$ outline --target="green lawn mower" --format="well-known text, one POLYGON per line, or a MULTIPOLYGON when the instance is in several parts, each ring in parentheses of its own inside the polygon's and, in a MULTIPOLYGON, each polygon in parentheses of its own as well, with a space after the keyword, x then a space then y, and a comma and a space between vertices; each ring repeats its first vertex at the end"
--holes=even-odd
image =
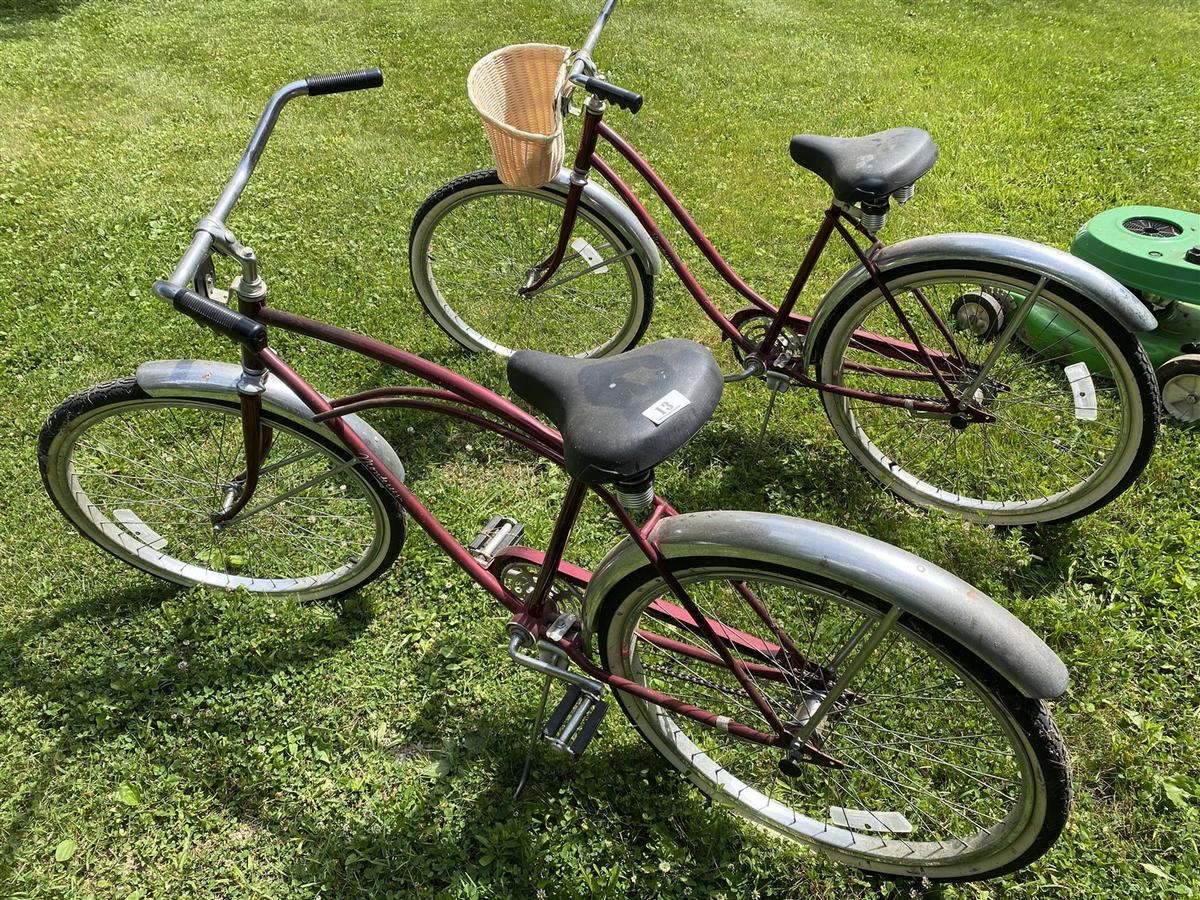
MULTIPOLYGON (((1156 369, 1165 412, 1178 421, 1190 424, 1200 423, 1200 214, 1150 206, 1125 206, 1104 211, 1086 222, 1072 242, 1070 252, 1113 276, 1144 302, 1157 319, 1157 329, 1137 335, 1156 369)), ((1019 333, 1022 340, 1036 350, 1072 348, 1071 357, 1086 362, 1093 373, 1104 370, 1099 356, 1087 341, 1067 332, 1047 308, 1036 304, 1019 333)))

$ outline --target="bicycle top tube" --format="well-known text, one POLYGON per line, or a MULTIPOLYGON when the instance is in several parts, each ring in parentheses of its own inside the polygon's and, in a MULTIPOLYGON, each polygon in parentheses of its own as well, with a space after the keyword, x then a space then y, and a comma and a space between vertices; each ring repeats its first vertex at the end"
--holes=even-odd
POLYGON ((234 171, 211 210, 197 225, 192 242, 172 272, 168 283, 183 288, 193 279, 199 266, 212 249, 215 238, 214 231, 223 231, 225 219, 235 205, 253 172, 285 104, 295 97, 307 94, 312 96, 378 87, 383 84, 383 74, 378 68, 371 68, 330 75, 312 76, 294 81, 278 89, 271 97, 259 119, 251 138, 234 171))

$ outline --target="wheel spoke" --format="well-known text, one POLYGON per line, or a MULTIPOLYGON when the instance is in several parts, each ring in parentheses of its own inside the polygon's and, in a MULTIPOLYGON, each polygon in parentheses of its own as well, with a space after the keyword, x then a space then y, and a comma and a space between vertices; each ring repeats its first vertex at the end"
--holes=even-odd
MULTIPOLYGON (((707 793, 726 796, 735 810, 803 841, 848 848, 868 869, 880 864, 910 865, 914 859, 934 874, 958 860, 994 852, 1001 860, 1012 831, 1026 828, 1031 791, 1038 789, 1009 730, 982 688, 951 657, 898 620, 884 633, 876 626, 885 616, 828 587, 778 575, 735 571, 736 564, 715 564, 676 574, 702 615, 756 638, 773 642, 781 629, 808 660, 803 667, 781 666, 786 682, 755 681, 775 712, 793 734, 805 735, 844 767, 826 768, 800 760, 797 774, 780 775, 784 751, 750 742, 627 696, 624 701, 641 729, 659 735, 653 741, 707 793), (739 590, 743 585, 770 615, 766 621, 739 590), (879 827, 857 827, 861 819, 879 827)), ((760 727, 763 719, 726 667, 705 662, 635 635, 650 632, 705 650, 704 640, 671 620, 646 613, 646 605, 665 594, 654 578, 623 599, 602 642, 614 671, 730 721, 760 727)), ((746 661, 762 661, 734 645, 730 652, 746 661)))
MULTIPOLYGON (((1135 457, 1144 462, 1138 443, 1154 437, 1143 433, 1141 413, 1150 386, 1104 329, 1078 308, 1048 294, 1034 297, 1035 285, 964 279, 961 272, 944 275, 931 271, 892 285, 893 293, 930 352, 952 354, 952 349, 921 307, 920 295, 936 310, 948 311, 956 299, 975 292, 1020 299, 1031 310, 1025 323, 1006 322, 1000 335, 1014 337, 1005 344, 966 333, 956 343, 968 370, 950 384, 966 403, 989 412, 995 421, 955 427, 950 420, 858 398, 824 394, 825 405, 840 437, 872 475, 908 500, 998 523, 1048 521, 1068 517, 1122 490, 1135 457), (1079 359, 1081 345, 1103 364, 1088 375, 1067 368, 1079 359), (1096 397, 1095 412, 1081 413, 1076 392, 1087 384, 1096 397)), ((840 317, 832 318, 820 365, 836 384, 908 400, 939 400, 919 383, 881 370, 899 365, 928 371, 914 353, 895 347, 895 359, 883 360, 854 335, 858 329, 906 344, 910 339, 878 292, 848 303, 840 317)))
POLYGON ((646 299, 636 252, 623 244, 616 229, 587 207, 581 207, 564 260, 547 285, 534 294, 520 295, 534 267, 549 257, 557 242, 563 214, 563 199, 552 192, 515 190, 484 178, 450 191, 414 224, 414 240, 429 247, 426 253, 415 252, 414 280, 422 300, 441 326, 467 345, 508 355, 515 349, 536 349, 568 355, 609 353, 625 348, 640 329, 646 299))
POLYGON ((150 399, 127 401, 82 417, 60 467, 67 484, 65 499, 89 535, 121 557, 164 578, 220 586, 242 584, 254 592, 285 593, 293 586, 314 596, 329 595, 375 570, 388 549, 379 530, 384 515, 379 487, 359 474, 354 457, 336 456, 290 425, 270 423, 275 435, 271 460, 261 469, 257 491, 248 508, 234 520, 216 528, 211 518, 245 477, 239 409, 191 400, 150 399))

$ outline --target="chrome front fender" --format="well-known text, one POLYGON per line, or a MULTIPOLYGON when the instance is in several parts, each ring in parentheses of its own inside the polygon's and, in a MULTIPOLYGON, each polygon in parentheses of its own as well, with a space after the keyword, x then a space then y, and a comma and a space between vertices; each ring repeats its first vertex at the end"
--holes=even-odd
MULTIPOLYGON (((853 588, 894 605, 931 626, 982 658, 1025 696, 1048 700, 1063 695, 1069 682, 1066 668, 1052 650, 1018 619, 986 595, 945 570, 897 547, 850 531, 802 519, 755 512, 721 511, 679 515, 662 519, 651 536, 667 559, 702 558, 749 560, 790 567, 853 588)), ((597 567, 585 591, 584 634, 590 641, 603 597, 630 575, 651 565, 631 538, 624 539, 597 567)))
MULTIPOLYGON (((662 265, 657 246, 649 234, 631 210, 622 201, 601 185, 589 180, 584 187, 581 202, 613 225, 636 251, 646 272, 652 276, 661 275, 662 265)), ((555 179, 542 188, 564 196, 569 189, 571 174, 568 169, 561 169, 555 179)))
MULTIPOLYGON (((138 367, 135 377, 140 388, 151 396, 183 396, 201 399, 206 398, 237 399, 237 384, 242 374, 242 366, 229 363, 183 359, 146 362, 138 367)), ((288 387, 276 378, 268 377, 262 397, 264 408, 337 442, 334 433, 313 420, 313 413, 288 387)), ((403 480, 404 470, 399 458, 390 444, 374 429, 357 415, 349 414, 342 419, 385 464, 403 480)))
MULTIPOLYGON (((1116 319, 1121 326, 1132 332, 1151 331, 1157 326, 1154 316, 1130 291, 1109 275, 1087 262, 1060 250, 1030 241, 1006 236, 971 233, 952 233, 913 238, 885 247, 873 260, 883 274, 913 264, 968 262, 985 262, 1001 264, 1027 271, 1038 278, 1044 275, 1050 279, 1045 292, 1054 295, 1056 285, 1061 285, 1093 300, 1116 319)), ((828 291, 815 312, 809 334, 817 336, 839 302, 872 279, 865 267, 859 265, 843 275, 828 291)), ((811 362, 815 341, 806 341, 804 364, 806 369, 811 362)))

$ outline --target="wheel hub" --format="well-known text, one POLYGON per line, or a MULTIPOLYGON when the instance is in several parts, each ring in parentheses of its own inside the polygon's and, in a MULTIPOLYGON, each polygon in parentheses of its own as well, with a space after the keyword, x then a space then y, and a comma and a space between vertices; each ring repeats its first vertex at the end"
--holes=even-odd
MULTIPOLYGON (((814 765, 825 768, 843 768, 846 763, 826 751, 825 744, 829 726, 837 721, 849 705, 862 702, 861 696, 846 690, 837 699, 804 742, 794 741, 777 765, 782 775, 792 778, 798 777, 803 773, 805 765, 814 765)), ((792 712, 792 720, 788 725, 789 731, 794 733, 809 723, 827 697, 826 690, 808 686, 798 688, 795 708, 792 712)))
POLYGON ((540 278, 542 274, 541 268, 535 265, 525 271, 523 281, 516 286, 515 290, 515 294, 520 297, 525 298, 531 296, 530 290, 537 282, 540 278))
POLYGON ((1172 416, 1184 422, 1191 423, 1200 421, 1200 374, 1180 375, 1165 384, 1162 389, 1163 403, 1172 416))

